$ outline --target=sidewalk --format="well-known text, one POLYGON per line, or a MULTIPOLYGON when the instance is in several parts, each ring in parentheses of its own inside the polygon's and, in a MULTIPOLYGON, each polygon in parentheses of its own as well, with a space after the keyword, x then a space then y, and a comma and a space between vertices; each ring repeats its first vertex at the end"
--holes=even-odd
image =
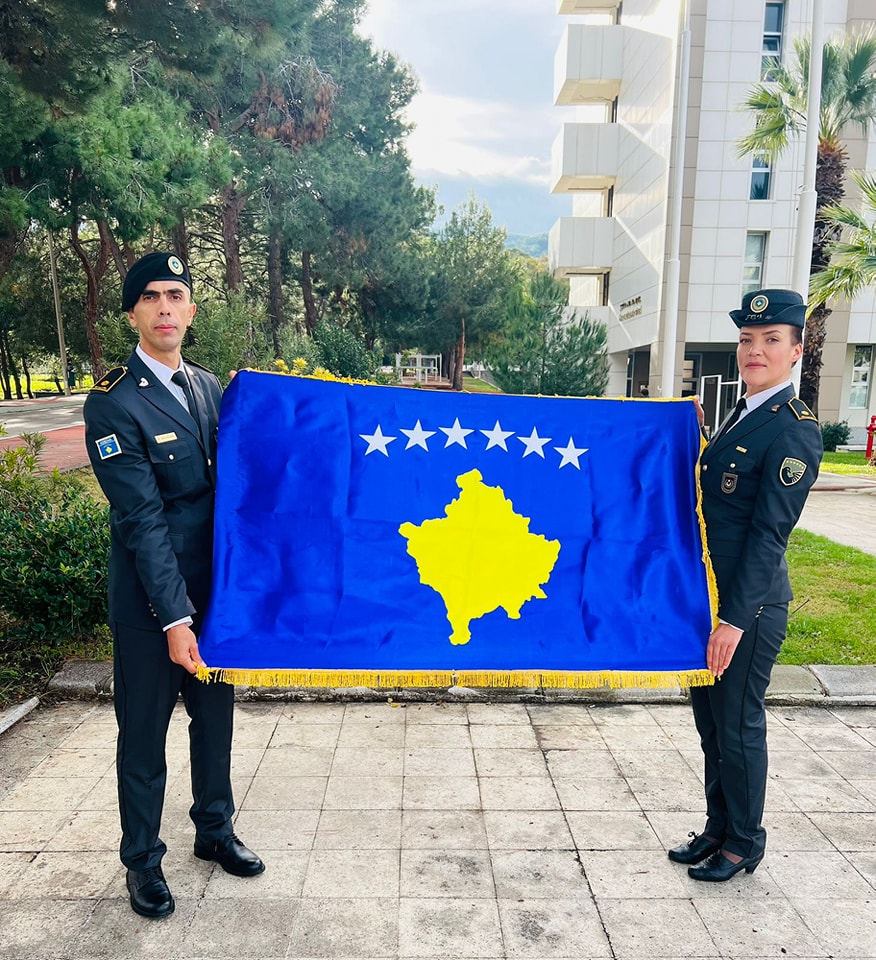
MULTIPOLYGON (((238 688, 233 774, 238 811, 235 829, 268 863, 265 875, 243 881, 193 857, 186 716, 179 707, 171 725, 163 837, 170 848, 163 864, 178 907, 166 921, 148 921, 130 912, 119 857, 110 663, 69 662, 51 684, 57 705, 30 703, 0 716, 0 960, 121 960, 148 955, 163 960, 297 958, 449 960, 456 958, 624 958, 776 958, 876 960, 876 667, 776 667, 769 693, 770 778, 765 819, 770 847, 759 870, 721 885, 697 884, 665 852, 703 825, 700 748, 682 691, 524 692, 532 702, 496 702, 496 691, 437 691, 407 701, 403 692, 323 691, 327 701, 267 700, 265 690, 238 688)), ((821 497, 846 498, 824 506, 832 538, 855 536, 874 550, 876 524, 870 486, 831 491, 823 475, 801 526, 820 523, 821 497), (849 531, 836 522, 853 501, 863 507, 849 531)), ((313 698, 316 692, 288 691, 281 696, 313 698)))
POLYGON ((0 737, 0 958, 238 958, 644 958, 876 958, 876 707, 772 707, 769 712, 771 765, 765 822, 770 836, 768 854, 757 872, 720 885, 698 884, 666 858, 666 850, 702 826, 701 758, 690 712, 684 705, 574 705, 423 703, 242 703, 237 706, 233 777, 238 807, 236 830, 267 862, 266 874, 243 881, 193 857, 186 720, 181 708, 170 727, 168 788, 163 834, 170 850, 163 863, 178 908, 165 922, 140 919, 129 910, 119 858, 114 765, 115 721, 110 703, 74 701, 39 709, 0 737))

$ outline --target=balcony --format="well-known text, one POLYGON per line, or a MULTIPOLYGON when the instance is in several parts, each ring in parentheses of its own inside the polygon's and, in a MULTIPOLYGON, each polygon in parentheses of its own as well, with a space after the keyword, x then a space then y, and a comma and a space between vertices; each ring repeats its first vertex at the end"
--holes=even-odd
POLYGON ((557 14, 562 15, 575 15, 607 13, 613 13, 620 5, 621 0, 557 0, 557 14))
POLYGON ((621 86, 625 34, 631 29, 620 25, 601 25, 571 24, 566 27, 555 57, 554 70, 555 106, 574 105, 598 101, 612 102, 619 95, 621 86))
POLYGON ((623 132, 617 124, 603 123, 564 123, 552 147, 552 162, 551 193, 606 190, 615 184, 618 168, 618 152, 619 138, 623 132))
POLYGON ((613 218, 564 217, 557 220, 550 232, 548 256, 551 273, 557 278, 601 274, 610 271, 613 260, 615 227, 613 218))

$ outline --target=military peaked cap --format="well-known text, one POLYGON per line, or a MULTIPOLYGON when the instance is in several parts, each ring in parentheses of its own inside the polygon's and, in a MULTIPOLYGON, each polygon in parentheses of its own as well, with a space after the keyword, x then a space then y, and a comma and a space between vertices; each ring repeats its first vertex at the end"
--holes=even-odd
POLYGON ((783 289, 763 289, 746 294, 743 299, 741 309, 730 311, 729 315, 738 327, 761 326, 772 324, 785 324, 801 328, 805 326, 806 305, 800 295, 795 291, 783 289))

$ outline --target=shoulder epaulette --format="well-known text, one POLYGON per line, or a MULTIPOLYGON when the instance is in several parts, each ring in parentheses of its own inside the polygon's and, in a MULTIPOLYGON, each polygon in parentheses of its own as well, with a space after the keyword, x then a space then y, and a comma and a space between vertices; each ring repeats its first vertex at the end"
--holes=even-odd
POLYGON ((124 378, 128 371, 126 366, 119 366, 109 371, 97 382, 93 386, 91 392, 97 392, 108 393, 124 378))
POLYGON ((788 405, 798 420, 806 420, 818 423, 817 418, 803 401, 797 397, 793 397, 788 401, 788 405))

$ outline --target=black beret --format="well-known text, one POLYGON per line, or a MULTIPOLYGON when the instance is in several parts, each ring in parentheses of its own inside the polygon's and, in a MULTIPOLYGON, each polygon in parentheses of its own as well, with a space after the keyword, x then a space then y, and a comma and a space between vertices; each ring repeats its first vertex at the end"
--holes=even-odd
POLYGON ((785 324, 801 328, 805 326, 806 305, 798 292, 792 290, 780 289, 765 289, 751 292, 743 298, 741 309, 730 311, 729 315, 738 327, 749 326, 762 326, 772 324, 785 324))
POLYGON ((173 253, 155 252, 142 257, 132 265, 125 278, 122 295, 122 311, 129 312, 135 306, 147 284, 153 281, 180 281, 192 291, 192 284, 189 269, 182 259, 173 253))

